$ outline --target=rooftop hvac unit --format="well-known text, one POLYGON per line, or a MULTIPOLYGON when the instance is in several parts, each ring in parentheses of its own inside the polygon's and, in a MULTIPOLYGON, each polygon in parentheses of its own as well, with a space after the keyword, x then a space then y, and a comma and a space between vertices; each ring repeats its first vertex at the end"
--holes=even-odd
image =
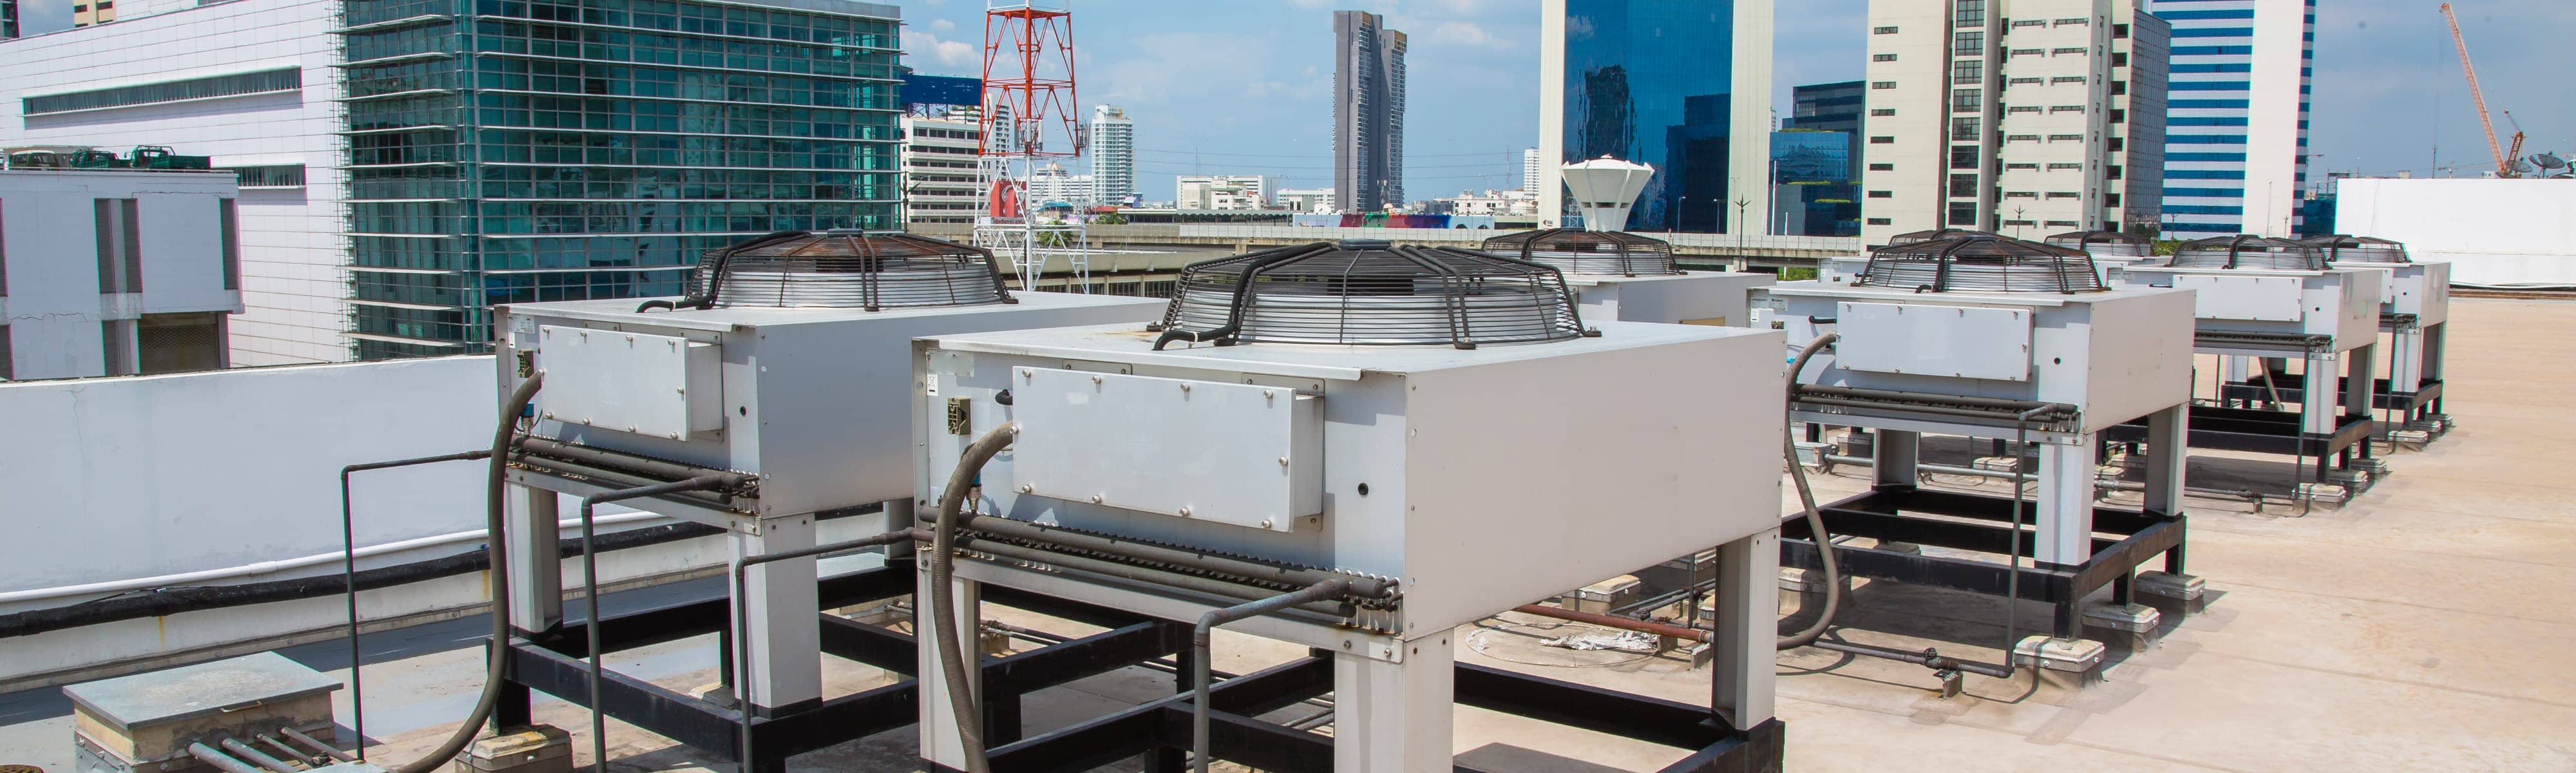
MULTIPOLYGON (((718 476, 722 485, 665 492, 630 505, 734 531, 740 555, 791 551, 814 544, 816 518, 891 500, 905 514, 913 491, 911 343, 917 337, 995 330, 1150 321, 1162 304, 1148 299, 1004 290, 1001 271, 987 250, 913 235, 837 231, 776 233, 705 254, 686 297, 651 301, 599 300, 497 306, 501 390, 507 393, 543 373, 510 480, 522 486, 581 497, 718 476)), ((765 708, 795 704, 819 696, 813 559, 764 564, 754 571, 749 654, 759 663, 748 697, 765 708)), ((545 584, 552 571, 521 572, 513 623, 541 632, 560 619, 561 586, 545 584)), ((518 506, 526 519, 554 522, 555 497, 529 496, 518 506)), ((553 555, 556 534, 548 528, 512 550, 516 556, 553 555)))
MULTIPOLYGON (((1956 232, 1878 248, 1854 280, 1786 282, 1753 291, 1756 322, 1788 333, 1798 373, 1792 421, 1873 429, 1877 487, 1824 508, 1837 533, 2003 555, 1983 560, 1892 553, 1882 548, 1835 547, 1847 572, 1984 593, 2002 593, 2021 561, 2019 592, 2059 607, 2054 631, 2004 645, 2049 667, 2088 668, 2099 662, 2100 644, 2078 640, 2082 620, 2151 631, 2154 612, 2130 604, 2128 576, 2143 562, 2165 554, 2167 569, 2142 585, 2189 592, 2181 574, 2181 420, 2191 390, 2192 295, 2163 289, 2109 289, 2085 252, 1977 232, 1956 232), (2028 475, 2037 491, 2027 510, 2035 551, 2025 556, 2014 539, 2026 514, 2019 500, 1916 488, 1923 434, 2012 439, 2036 449, 2037 469, 2024 469, 2019 452, 1998 465, 2009 475, 2028 475), (2096 450, 2101 434, 2144 416, 2159 430, 2143 451, 2150 461, 2142 510, 2096 505, 2096 450), (2121 595, 2112 606, 2077 615, 2085 595, 2117 579, 2121 595), (1835 336, 1825 349, 1803 348, 1828 335, 1835 336)), ((1783 564, 1819 567, 1818 546, 1792 521, 1783 564)))
MULTIPOLYGON (((2295 241, 2251 236, 2200 239, 2180 245, 2170 265, 2128 268, 2120 277, 2123 286, 2194 289, 2197 309, 2196 351, 2228 358, 2229 381, 2266 384, 2263 396, 2196 408, 2191 421, 2193 444, 2291 455, 2303 465, 2315 459, 2311 484, 2340 483, 2345 493, 2367 483, 2376 468, 2368 438, 2372 424, 2374 355, 2379 328, 2379 303, 2389 271, 2332 267, 2324 250, 2295 241), (2329 389, 2301 392, 2297 410, 2281 410, 2289 395, 2279 391, 2287 359, 2301 359, 2305 376, 2335 373, 2338 358, 2350 377, 2341 395, 2342 411, 2329 389), (2261 376, 2244 375, 2245 357, 2264 363, 2261 376)), ((2302 484, 2302 492, 2332 496, 2337 492, 2302 484)))
POLYGON ((2050 245, 2083 251, 2090 256, 2106 284, 2117 284, 2117 274, 2131 266, 2154 265, 2164 262, 2163 258, 2154 254, 2154 242, 2149 239, 2121 232, 2105 231, 2081 231, 2051 235, 2044 241, 2050 245))
MULTIPOLYGON (((1330 652, 1339 724, 1332 744, 1336 770, 1447 770, 1451 760, 1452 663, 1450 629, 1705 546, 1721 545, 1739 612, 1721 623, 1721 671, 1740 676, 1734 724, 1750 728, 1768 718, 1775 555, 1764 540, 1778 526, 1778 418, 1756 407, 1780 401, 1776 332, 1592 320, 1582 315, 1555 266, 1476 252, 1355 240, 1270 250, 1188 266, 1162 323, 933 336, 916 344, 919 502, 938 502, 967 448, 1013 422, 1017 439, 980 469, 957 570, 961 599, 987 583, 1186 621, 1242 601, 1296 590, 1283 576, 1361 578, 1396 590, 1340 607, 1309 605, 1241 622, 1241 630, 1330 652), (1068 552, 1067 542, 1172 552, 1169 560, 1068 552)), ((955 767, 960 753, 946 711, 925 706, 925 758, 955 767)))
MULTIPOLYGON (((2380 330, 2390 335, 2389 378, 2375 388, 2378 407, 2396 412, 2399 418, 2392 430, 2415 433, 2415 437, 2428 440, 2448 430, 2450 418, 2441 412, 2443 338, 2446 330, 2451 265, 2446 261, 2415 261, 2401 243, 2379 238, 2332 235, 2302 241, 2325 252, 2329 263, 2339 268, 2375 269, 2386 273, 2380 300, 2380 330)), ((2250 384, 2239 384, 2239 389, 2256 388, 2250 384)))
POLYGON ((1750 325, 1745 304, 1750 289, 1777 281, 1773 274, 1682 270, 1676 266, 1669 242, 1627 232, 1574 229, 1549 229, 1502 235, 1485 240, 1480 247, 1487 252, 1559 268, 1577 296, 1582 313, 1593 320, 1740 326, 1750 325))

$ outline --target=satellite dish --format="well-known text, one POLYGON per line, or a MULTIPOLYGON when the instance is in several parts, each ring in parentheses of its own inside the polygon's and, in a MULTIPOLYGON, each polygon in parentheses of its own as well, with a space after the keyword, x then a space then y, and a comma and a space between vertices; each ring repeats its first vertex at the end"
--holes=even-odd
POLYGON ((2556 170, 2570 168, 2570 162, 2566 159, 2552 153, 2543 153, 2529 157, 2528 161, 2543 170, 2556 170))
POLYGON ((2511 162, 2508 167, 2516 176, 2530 174, 2533 170, 2532 164, 2518 159, 2511 162))

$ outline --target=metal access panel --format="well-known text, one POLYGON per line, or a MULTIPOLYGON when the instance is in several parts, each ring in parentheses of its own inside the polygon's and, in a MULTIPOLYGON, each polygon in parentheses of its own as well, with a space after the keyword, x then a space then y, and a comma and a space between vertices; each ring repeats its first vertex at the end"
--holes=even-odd
POLYGON ((540 404, 546 419, 681 441, 723 428, 720 346, 672 336, 561 326, 539 326, 538 346, 545 370, 552 376, 540 404))
POLYGON ((1012 472, 1023 493, 1274 531, 1293 531, 1299 519, 1323 512, 1322 416, 1317 397, 1280 387, 1024 367, 1012 373, 1013 409, 1022 429, 1013 449, 1012 472))
POLYGON ((2177 273, 2173 277, 2173 288, 2196 291, 2196 317, 2204 319, 2297 322, 2303 319, 2303 276, 2268 276, 2177 273))
POLYGON ((1840 337, 1835 345, 1834 364, 1845 369, 1889 373, 2028 382, 2031 376, 2032 318, 2028 309, 1908 304, 1840 302, 1837 309, 1840 337))

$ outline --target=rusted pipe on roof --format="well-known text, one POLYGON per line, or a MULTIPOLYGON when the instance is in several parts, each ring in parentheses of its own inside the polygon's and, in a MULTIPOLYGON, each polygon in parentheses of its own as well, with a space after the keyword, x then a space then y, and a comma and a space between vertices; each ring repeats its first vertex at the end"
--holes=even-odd
POLYGON ((1511 611, 1605 627, 1692 641, 1714 642, 1715 632, 1669 624, 1559 608, 1535 604, 1529 604, 1515 608, 1511 611))

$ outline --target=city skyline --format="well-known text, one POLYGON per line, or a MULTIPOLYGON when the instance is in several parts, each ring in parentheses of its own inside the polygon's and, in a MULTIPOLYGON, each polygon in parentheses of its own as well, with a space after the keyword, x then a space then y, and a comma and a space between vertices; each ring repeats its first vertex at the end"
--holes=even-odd
MULTIPOLYGON (((1083 105, 1118 104, 1140 119, 1138 189, 1169 190, 1178 174, 1266 174, 1293 188, 1330 185, 1330 12, 1357 9, 1388 14, 1390 26, 1413 32, 1412 77, 1444 88, 1416 90, 1409 119, 1408 184, 1421 196, 1517 186, 1521 150, 1535 142, 1537 0, 1401 0, 1392 3, 1301 0, 1256 6, 1136 0, 1077 4, 1083 105)), ((2319 4, 2311 152, 2313 178, 2332 172, 2431 174, 2438 145, 2440 166, 2471 177, 2492 164, 2446 31, 2433 5, 2409 0, 2342 0, 2319 4)), ((2501 133, 2510 135, 2505 109, 2531 134, 2526 152, 2576 150, 2576 103, 2555 99, 2551 81, 2563 61, 2552 31, 2576 22, 2576 5, 2548 0, 2471 0, 2455 4, 2501 133)), ((1781 3, 1773 102, 1785 109, 1795 86, 1859 79, 1866 62, 1865 0, 1781 3)), ((979 67, 982 3, 947 1, 902 4, 907 62, 924 73, 974 75, 979 67)), ((19 0, 22 35, 41 35, 69 27, 71 0, 19 0)))

